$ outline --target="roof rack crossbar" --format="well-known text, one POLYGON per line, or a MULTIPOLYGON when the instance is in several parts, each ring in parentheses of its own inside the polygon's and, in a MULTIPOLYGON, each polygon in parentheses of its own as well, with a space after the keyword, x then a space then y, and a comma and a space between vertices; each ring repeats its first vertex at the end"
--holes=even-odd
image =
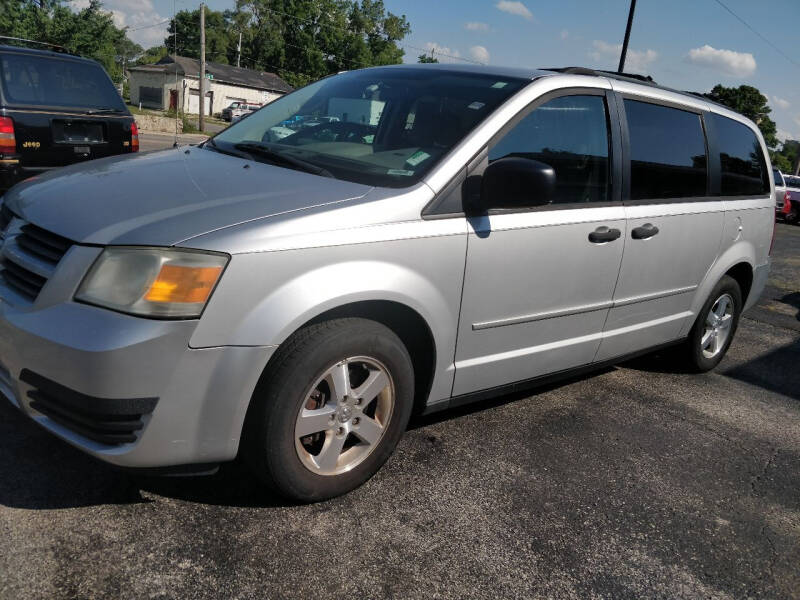
POLYGON ((60 52, 71 54, 74 54, 66 48, 62 46, 45 42, 16 37, 6 36, 0 36, 0 40, 7 40, 21 42, 32 44, 40 45, 55 49, 60 52))
POLYGON ((602 70, 583 67, 562 67, 560 68, 548 68, 544 70, 568 74, 577 74, 601 76, 622 80, 633 80, 640 83, 653 85, 657 85, 651 76, 631 73, 622 73, 615 71, 602 70))

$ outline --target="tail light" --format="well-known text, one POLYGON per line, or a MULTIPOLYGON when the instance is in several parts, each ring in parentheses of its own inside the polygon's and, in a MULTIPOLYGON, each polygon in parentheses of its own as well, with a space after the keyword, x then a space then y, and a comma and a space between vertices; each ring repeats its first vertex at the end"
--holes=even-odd
POLYGON ((135 121, 131 125, 131 152, 139 152, 139 142, 138 127, 135 121))
POLYGON ((16 144, 13 120, 8 117, 0 117, 0 154, 5 153, 16 153, 16 144))
POLYGON ((791 211, 791 196, 789 192, 787 191, 784 196, 784 204, 782 209, 782 213, 785 215, 790 213, 791 211))

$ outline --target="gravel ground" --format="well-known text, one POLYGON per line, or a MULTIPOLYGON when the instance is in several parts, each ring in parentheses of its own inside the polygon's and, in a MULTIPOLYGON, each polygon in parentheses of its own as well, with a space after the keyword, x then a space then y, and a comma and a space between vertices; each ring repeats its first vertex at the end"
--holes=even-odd
POLYGON ((258 487, 236 464, 212 477, 161 479, 128 476, 97 463, 38 429, 6 404, 0 404, 0 598, 492 598, 800 598, 800 268, 800 227, 778 226, 774 274, 760 304, 743 319, 730 353, 715 372, 698 376, 668 371, 658 356, 645 358, 555 386, 417 420, 386 467, 366 485, 341 499, 309 506, 289 506, 258 487))

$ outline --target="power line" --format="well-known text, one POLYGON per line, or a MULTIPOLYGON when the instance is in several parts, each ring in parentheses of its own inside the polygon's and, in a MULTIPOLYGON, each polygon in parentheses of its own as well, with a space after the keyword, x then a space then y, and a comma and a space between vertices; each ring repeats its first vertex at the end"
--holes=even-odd
POLYGON ((128 32, 138 31, 144 29, 155 27, 169 23, 172 19, 167 19, 150 25, 142 26, 134 28, 125 28, 125 31, 128 32))
POLYGON ((776 51, 793 64, 800 68, 800 64, 785 53, 769 39, 759 32, 720 0, 715 0, 719 5, 739 21, 760 38, 776 51))

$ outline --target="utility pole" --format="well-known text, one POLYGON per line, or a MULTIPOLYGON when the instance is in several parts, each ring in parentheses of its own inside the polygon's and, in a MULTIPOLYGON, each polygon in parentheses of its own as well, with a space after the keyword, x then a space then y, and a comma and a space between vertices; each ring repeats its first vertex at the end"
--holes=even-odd
POLYGON ((199 91, 200 95, 199 118, 199 131, 204 132, 205 87, 206 75, 205 40, 205 8, 204 3, 200 3, 200 10, 200 78, 199 91))
POLYGON ((239 39, 237 49, 238 52, 237 57, 237 67, 240 67, 241 52, 242 32, 240 31, 239 35, 239 39))
POLYGON ((623 73, 624 69, 627 52, 634 14, 636 4, 636 0, 631 0, 626 29, 618 69, 618 73, 623 73))

